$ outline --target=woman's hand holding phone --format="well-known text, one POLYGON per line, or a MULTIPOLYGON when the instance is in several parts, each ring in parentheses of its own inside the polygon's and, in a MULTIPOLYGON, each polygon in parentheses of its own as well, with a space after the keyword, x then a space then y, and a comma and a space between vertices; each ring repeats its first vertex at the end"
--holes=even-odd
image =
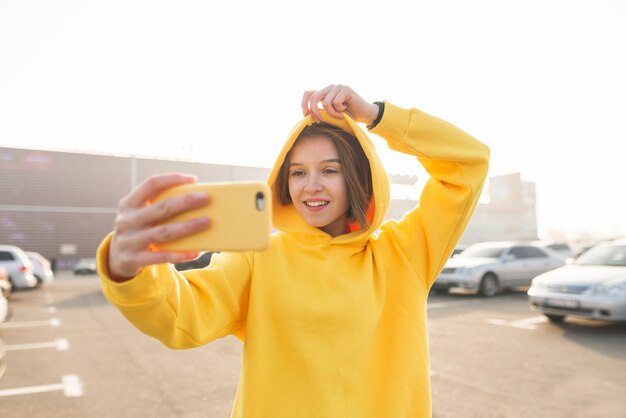
POLYGON ((144 266, 168 262, 175 263, 197 258, 198 252, 153 251, 151 244, 166 242, 196 233, 209 227, 211 221, 206 217, 200 217, 177 223, 160 224, 181 213, 208 205, 209 197, 207 193, 201 192, 172 197, 153 204, 148 203, 165 190, 173 187, 196 182, 196 178, 191 175, 172 173, 153 176, 145 181, 120 201, 109 252, 108 266, 111 279, 121 282, 128 280, 138 274, 144 266))

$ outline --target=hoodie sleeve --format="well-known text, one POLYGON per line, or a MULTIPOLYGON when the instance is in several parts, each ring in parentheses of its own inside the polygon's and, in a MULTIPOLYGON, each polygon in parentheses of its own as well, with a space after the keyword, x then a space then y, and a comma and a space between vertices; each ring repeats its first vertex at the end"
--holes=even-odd
POLYGON ((134 278, 120 284, 110 279, 107 267, 108 253, 111 236, 109 235, 99 247, 97 257, 102 289, 105 296, 133 325, 146 334, 159 340, 168 347, 179 349, 196 347, 233 333, 243 340, 249 292, 249 281, 253 256, 249 253, 215 253, 208 268, 178 272, 171 263, 147 266, 134 278))
POLYGON ((428 288, 432 285, 465 230, 478 201, 487 174, 490 154, 488 147, 453 125, 440 119, 415 109, 402 109, 385 101, 385 110, 382 120, 371 132, 384 138, 391 149, 407 154, 416 156, 430 176, 422 192, 418 206, 409 212, 398 222, 389 222, 381 228, 381 238, 386 235, 395 242, 395 246, 402 251, 428 288))

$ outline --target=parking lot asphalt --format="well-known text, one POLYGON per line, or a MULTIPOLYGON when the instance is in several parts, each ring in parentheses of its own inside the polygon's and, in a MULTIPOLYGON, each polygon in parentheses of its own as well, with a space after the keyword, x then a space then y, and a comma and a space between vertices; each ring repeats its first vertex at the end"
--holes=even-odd
MULTIPOLYGON (((229 417, 239 375, 242 347, 235 338, 228 337, 197 349, 180 351, 171 350, 133 328, 101 295, 97 276, 74 276, 68 272, 60 272, 53 283, 34 290, 16 292, 10 301, 12 316, 0 326, 0 338, 4 343, 6 371, 0 382, 0 417, 229 417)), ((626 407, 624 392, 626 377, 626 324, 567 319, 564 324, 554 325, 530 309, 523 289, 488 298, 460 292, 442 296, 432 294, 428 304, 433 412, 435 418, 469 417, 622 417, 626 407)))

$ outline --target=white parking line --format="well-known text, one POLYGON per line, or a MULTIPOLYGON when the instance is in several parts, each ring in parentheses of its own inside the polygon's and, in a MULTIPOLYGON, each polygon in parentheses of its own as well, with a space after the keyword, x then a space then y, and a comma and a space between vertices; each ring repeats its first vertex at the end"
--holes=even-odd
POLYGON ((55 348, 59 351, 65 351, 69 350, 69 343, 67 339, 61 338, 53 341, 48 342, 25 344, 6 345, 2 348, 6 351, 14 351, 34 349, 51 348, 55 348))
POLYGON ((536 316, 524 319, 515 321, 508 321, 500 319, 489 319, 487 322, 493 325, 507 326, 510 327, 531 330, 535 330, 539 327, 535 324, 543 323, 547 322, 547 318, 543 316, 536 316))
POLYGON ((52 319, 41 321, 36 321, 14 322, 7 322, 0 324, 0 328, 16 328, 37 327, 46 326, 59 327, 61 324, 61 320, 57 318, 50 318, 52 319))
POLYGON ((83 389, 82 384, 77 375, 65 375, 61 377, 61 383, 45 385, 16 388, 0 390, 0 397, 14 396, 19 395, 39 393, 54 391, 63 391, 66 397, 79 397, 83 395, 83 389))

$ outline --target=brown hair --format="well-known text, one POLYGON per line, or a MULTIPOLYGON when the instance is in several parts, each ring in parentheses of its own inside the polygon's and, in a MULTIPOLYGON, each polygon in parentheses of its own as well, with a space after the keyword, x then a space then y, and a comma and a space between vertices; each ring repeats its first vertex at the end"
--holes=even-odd
POLYGON ((276 195, 281 204, 286 205, 292 203, 289 191, 289 165, 293 148, 303 137, 322 136, 329 138, 334 144, 337 150, 347 187, 349 205, 347 213, 348 218, 354 221, 362 228, 369 226, 366 214, 372 194, 372 180, 370 164, 357 138, 340 128, 325 122, 320 122, 304 128, 285 157, 280 169, 274 186, 276 195))

